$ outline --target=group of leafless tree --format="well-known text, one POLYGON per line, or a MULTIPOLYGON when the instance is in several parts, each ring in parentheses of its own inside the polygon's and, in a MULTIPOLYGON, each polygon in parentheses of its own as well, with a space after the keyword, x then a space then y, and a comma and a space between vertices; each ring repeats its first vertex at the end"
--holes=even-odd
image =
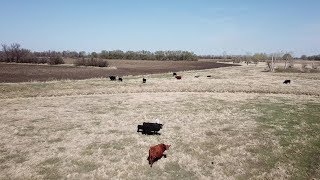
POLYGON ((301 58, 303 60, 313 60, 320 61, 320 54, 318 55, 314 55, 310 56, 302 55, 301 58))
POLYGON ((63 58, 70 58, 79 59, 76 65, 85 64, 96 64, 96 66, 103 66, 103 64, 107 64, 101 61, 101 59, 116 59, 139 60, 159 60, 164 61, 168 60, 175 61, 193 61, 198 59, 198 56, 192 52, 184 51, 158 51, 154 52, 146 51, 126 51, 126 52, 119 50, 108 51, 104 50, 99 53, 95 52, 88 53, 84 51, 77 52, 75 51, 61 51, 63 52, 53 51, 33 52, 29 49, 21 48, 20 44, 14 43, 10 45, 2 44, 2 49, 0 52, 0 62, 30 63, 37 63, 60 64, 64 64, 63 58))
POLYGON ((64 62, 63 58, 70 58, 77 59, 74 65, 95 66, 104 67, 109 65, 104 59, 116 59, 139 60, 154 60, 167 61, 167 60, 174 61, 192 61, 200 59, 222 59, 236 63, 244 62, 248 64, 250 63, 267 62, 270 71, 274 71, 275 62, 280 60, 285 63, 284 68, 285 69, 293 67, 295 59, 312 60, 320 61, 320 55, 307 56, 303 55, 299 58, 293 57, 292 53, 271 53, 273 54, 260 53, 241 55, 227 55, 224 51, 223 55, 208 55, 198 56, 192 52, 184 51, 157 51, 153 52, 147 51, 128 51, 116 50, 110 51, 104 50, 99 53, 95 52, 88 53, 84 51, 77 52, 75 51, 61 51, 63 52, 53 51, 33 52, 29 49, 21 48, 20 44, 14 43, 10 45, 2 44, 2 49, 0 52, 0 62, 30 63, 47 63, 52 65, 55 64, 63 64, 64 62))
POLYGON ((157 60, 164 61, 168 60, 175 61, 193 61, 198 59, 197 55, 192 52, 184 51, 158 51, 154 52, 146 51, 127 51, 125 52, 120 50, 110 51, 103 50, 101 53, 91 53, 92 56, 96 56, 105 59, 118 59, 139 60, 157 60))
POLYGON ((6 62, 11 63, 9 62, 20 63, 32 63, 43 64, 47 63, 52 65, 57 64, 62 64, 64 63, 63 59, 58 53, 54 52, 48 52, 44 54, 42 53, 31 52, 29 49, 21 48, 20 44, 14 43, 9 46, 5 44, 2 44, 2 51, 0 51, 0 62, 6 62))

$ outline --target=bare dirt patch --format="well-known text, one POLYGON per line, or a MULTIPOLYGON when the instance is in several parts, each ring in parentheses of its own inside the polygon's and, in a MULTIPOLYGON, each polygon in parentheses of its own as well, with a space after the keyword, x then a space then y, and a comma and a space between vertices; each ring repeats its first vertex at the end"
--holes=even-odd
POLYGON ((0 63, 0 82, 17 82, 40 81, 46 81, 66 79, 84 79, 106 77, 110 75, 122 76, 131 75, 153 74, 156 73, 173 72, 189 70, 209 69, 222 67, 233 66, 230 64, 224 64, 212 62, 196 61, 152 61, 130 60, 108 60, 111 68, 85 67, 75 67, 71 64, 53 66, 45 65, 19 64, 10 64, 0 63))

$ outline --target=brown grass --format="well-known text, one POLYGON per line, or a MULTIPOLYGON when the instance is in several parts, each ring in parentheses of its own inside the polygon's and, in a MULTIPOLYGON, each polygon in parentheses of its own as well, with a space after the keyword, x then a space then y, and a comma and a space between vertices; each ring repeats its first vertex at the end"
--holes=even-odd
POLYGON ((0 163, 0 179, 58 179, 62 178, 75 179, 133 179, 137 178, 146 179, 158 178, 169 179, 234 179, 319 178, 319 164, 315 161, 309 161, 308 158, 317 157, 317 147, 310 143, 320 138, 320 123, 317 119, 320 115, 316 109, 320 105, 319 95, 320 77, 315 74, 303 74, 263 73, 264 64, 196 71, 181 72, 182 80, 178 81, 169 74, 161 74, 147 75, 147 83, 142 85, 142 76, 127 76, 122 83, 101 79, 1 84, 0 119, 0 163), (151 169, 147 160, 149 146, 160 143, 171 144, 171 149, 167 152, 168 157, 157 161, 151 169), (154 121, 158 118, 164 125, 160 136, 147 136, 136 133, 136 125, 146 121, 154 121), (285 146, 287 142, 304 154, 298 158, 291 158, 291 146, 285 146), (291 79, 293 84, 287 85, 281 84, 284 79, 291 79), (308 111, 314 120, 309 122, 308 111), (303 132, 304 136, 294 136, 303 132), (193 77, 200 74, 199 78, 193 77), (305 118, 293 118, 301 116, 305 118))

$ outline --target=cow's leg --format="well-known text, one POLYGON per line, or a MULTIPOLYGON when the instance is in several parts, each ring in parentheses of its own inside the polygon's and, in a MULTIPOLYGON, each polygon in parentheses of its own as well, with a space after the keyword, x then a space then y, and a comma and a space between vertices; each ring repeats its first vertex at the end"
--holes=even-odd
POLYGON ((165 154, 163 154, 163 157, 166 158, 168 156, 165 154))
POLYGON ((154 160, 153 162, 153 158, 152 158, 149 156, 148 162, 149 160, 150 167, 152 167, 154 160))

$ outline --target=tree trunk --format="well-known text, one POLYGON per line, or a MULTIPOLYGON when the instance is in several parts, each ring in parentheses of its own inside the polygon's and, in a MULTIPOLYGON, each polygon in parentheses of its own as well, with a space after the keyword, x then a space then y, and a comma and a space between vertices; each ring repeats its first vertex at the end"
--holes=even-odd
POLYGON ((287 64, 288 64, 287 60, 285 60, 285 64, 284 69, 287 69, 287 64))
POLYGON ((274 56, 272 56, 271 67, 270 71, 271 69, 271 72, 274 72, 274 56))

